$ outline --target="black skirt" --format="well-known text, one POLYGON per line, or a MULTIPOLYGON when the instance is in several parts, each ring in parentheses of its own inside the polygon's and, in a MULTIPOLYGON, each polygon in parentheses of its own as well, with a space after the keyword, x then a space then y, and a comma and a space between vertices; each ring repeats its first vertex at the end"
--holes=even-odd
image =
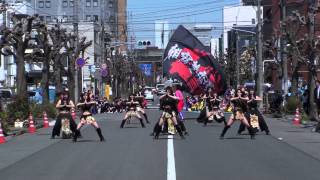
POLYGON ((77 126, 70 113, 60 113, 57 118, 55 124, 53 128, 52 135, 53 136, 60 136, 61 126, 62 119, 68 119, 69 121, 70 126, 70 130, 75 133, 76 127, 77 126))

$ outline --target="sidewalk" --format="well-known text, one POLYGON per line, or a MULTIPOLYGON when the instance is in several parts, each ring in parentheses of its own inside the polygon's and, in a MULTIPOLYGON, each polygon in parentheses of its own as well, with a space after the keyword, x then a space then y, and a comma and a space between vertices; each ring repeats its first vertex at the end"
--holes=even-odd
POLYGON ((280 141, 282 141, 295 148, 319 160, 320 160, 320 134, 315 132, 312 132, 313 127, 311 126, 304 126, 302 125, 296 126, 292 124, 293 116, 291 120, 290 118, 292 117, 284 118, 271 118, 265 117, 266 120, 270 130, 272 136, 280 141))

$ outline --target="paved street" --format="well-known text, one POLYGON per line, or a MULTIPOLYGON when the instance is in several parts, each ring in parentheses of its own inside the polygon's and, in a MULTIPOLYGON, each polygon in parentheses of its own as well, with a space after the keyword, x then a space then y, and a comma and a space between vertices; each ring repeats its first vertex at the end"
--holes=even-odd
MULTIPOLYGON (((71 140, 49 139, 50 130, 41 130, 34 135, 24 135, 12 138, 9 142, 0 146, 0 157, 1 161, 0 168, 0 179, 44 179, 48 180, 67 179, 97 179, 130 180, 153 179, 157 180, 174 179, 188 180, 237 179, 309 179, 320 179, 316 173, 320 166, 319 159, 295 147, 284 141, 280 141, 275 137, 277 134, 276 129, 272 129, 273 136, 267 136, 261 133, 253 141, 246 135, 236 136, 237 123, 227 132, 225 140, 219 140, 219 135, 223 124, 212 124, 207 127, 203 127, 192 119, 197 113, 188 113, 186 125, 191 134, 183 141, 176 135, 173 140, 173 145, 174 156, 168 153, 173 153, 167 146, 172 140, 164 136, 158 140, 154 140, 148 135, 152 130, 154 122, 160 113, 157 109, 147 110, 153 125, 148 124, 146 128, 141 128, 139 122, 128 123, 124 129, 119 128, 122 115, 118 114, 105 114, 96 116, 106 138, 106 142, 99 142, 97 134, 92 127, 87 127, 82 130, 83 138, 74 144, 71 140)), ((275 124, 282 122, 270 122, 272 127, 278 128, 275 124)))

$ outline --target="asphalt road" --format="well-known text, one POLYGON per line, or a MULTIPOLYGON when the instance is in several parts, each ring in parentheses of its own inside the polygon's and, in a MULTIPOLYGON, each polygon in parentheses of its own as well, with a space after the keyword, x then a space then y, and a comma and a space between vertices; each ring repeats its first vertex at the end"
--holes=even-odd
MULTIPOLYGON (((224 180, 236 179, 255 180, 271 179, 276 180, 299 180, 303 179, 310 180, 319 180, 320 178, 317 173, 320 167, 320 161, 271 136, 260 134, 253 141, 246 135, 236 136, 237 123, 226 134, 224 141, 218 138, 222 128, 222 124, 214 124, 204 127, 192 120, 187 120, 186 125, 190 134, 184 141, 175 135, 173 140, 164 135, 158 140, 154 140, 149 135, 152 130, 154 123, 161 113, 157 110, 153 109, 147 112, 153 124, 147 124, 147 128, 141 128, 138 120, 126 125, 124 129, 119 128, 122 115, 116 114, 96 115, 107 142, 99 142, 98 137, 93 127, 87 127, 82 130, 83 138, 76 143, 69 140, 54 139, 50 141, 49 136, 38 140, 37 144, 51 142, 47 146, 7 167, 0 169, 0 179, 17 180, 21 179, 44 180, 86 180, 90 179, 137 180, 151 179, 156 180, 176 179, 181 180, 211 180, 215 179, 224 180), (170 151, 168 142, 174 142, 170 151)), ((189 113, 188 118, 196 116, 189 113)))

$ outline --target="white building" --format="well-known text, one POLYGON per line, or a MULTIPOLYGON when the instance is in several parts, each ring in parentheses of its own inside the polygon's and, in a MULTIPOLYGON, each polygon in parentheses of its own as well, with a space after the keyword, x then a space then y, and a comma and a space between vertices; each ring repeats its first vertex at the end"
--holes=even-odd
POLYGON ((226 48, 228 48, 228 44, 227 43, 228 41, 227 32, 231 30, 234 25, 240 26, 247 25, 256 25, 257 23, 256 12, 256 8, 253 6, 243 6, 231 7, 225 6, 223 10, 223 25, 224 29, 223 34, 223 48, 226 53, 226 48))
MULTIPOLYGON (((84 54, 84 58, 88 58, 87 63, 82 69, 83 71, 83 87, 88 87, 93 86, 91 80, 90 75, 93 75, 94 71, 90 71, 90 69, 94 69, 95 66, 99 66, 102 61, 101 55, 101 51, 104 50, 100 40, 101 34, 101 27, 99 23, 95 22, 95 19, 84 18, 84 15, 80 16, 79 31, 79 37, 86 37, 86 41, 92 41, 92 45, 87 48, 84 54)), ((40 16, 41 18, 41 13, 44 14, 47 12, 44 10, 50 10, 54 15, 53 11, 62 12, 63 10, 67 13, 71 13, 65 10, 65 6, 63 2, 50 1, 51 6, 57 5, 53 3, 58 3, 58 5, 53 7, 58 9, 48 8, 45 5, 42 9, 40 5, 36 3, 44 3, 48 1, 26 1, 8 0, 9 5, 7 12, 7 27, 13 26, 11 25, 9 19, 10 19, 9 15, 12 13, 19 14, 26 14, 31 15, 35 13, 40 12, 40 16)), ((0 87, 3 86, 12 87, 15 85, 16 67, 13 56, 5 56, 1 55, 0 74, 0 87)), ((73 31, 73 23, 64 19, 67 19, 63 16, 60 20, 62 20, 62 28, 66 28, 69 32, 73 31)), ((38 70, 31 68, 37 66, 30 65, 26 64, 26 71, 38 70)), ((91 8, 98 12, 95 13, 98 14, 100 7, 99 7, 93 8, 94 7, 95 0, 94 0, 91 8)), ((44 19, 48 24, 49 27, 52 22, 53 24, 53 19, 49 22, 49 17, 44 19)), ((0 16, 0 24, 3 25, 3 16, 0 16)), ((69 3, 68 10, 72 9, 71 5, 71 1, 69 3)), ((110 31, 108 25, 106 30, 110 31)))
POLYGON ((167 45, 169 40, 169 26, 168 21, 156 21, 155 24, 155 46, 159 48, 159 49, 163 49, 166 48, 167 45))

